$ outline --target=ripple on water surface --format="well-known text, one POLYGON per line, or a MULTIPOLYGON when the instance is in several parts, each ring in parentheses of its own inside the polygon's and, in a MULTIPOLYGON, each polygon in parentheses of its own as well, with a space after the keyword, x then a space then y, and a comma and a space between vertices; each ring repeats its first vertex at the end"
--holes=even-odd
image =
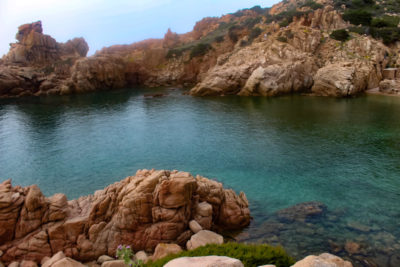
POLYGON ((367 96, 354 99, 336 99, 293 96, 276 98, 215 97, 197 98, 182 95, 180 90, 154 89, 168 93, 165 97, 152 98, 143 96, 149 91, 138 90, 108 92, 77 96, 32 98, 0 102, 0 181, 13 177, 13 183, 23 185, 38 184, 46 195, 64 191, 70 199, 85 195, 134 173, 140 168, 175 169, 184 170, 220 180, 225 186, 244 191, 249 199, 254 219, 251 226, 237 237, 241 240, 282 244, 297 258, 315 252, 329 251, 352 259, 358 266, 373 266, 373 261, 380 266, 400 266, 400 227, 400 142, 400 98, 377 96, 367 96), (319 201, 327 207, 322 214, 302 220, 282 221, 276 211, 307 201, 319 201))

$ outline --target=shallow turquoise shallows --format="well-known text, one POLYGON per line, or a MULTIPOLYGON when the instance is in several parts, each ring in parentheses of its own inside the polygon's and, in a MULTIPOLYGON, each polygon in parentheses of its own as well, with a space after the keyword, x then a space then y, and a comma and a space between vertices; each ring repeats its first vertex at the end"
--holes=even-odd
MULTIPOLYGON (((199 98, 183 95, 181 90, 156 89, 151 92, 165 92, 167 96, 154 98, 143 96, 150 90, 136 90, 105 92, 76 96, 32 98, 0 102, 0 182, 11 177, 14 185, 37 184, 47 196, 63 191, 70 199, 89 194, 144 168, 178 169, 216 179, 237 191, 244 191, 249 199, 254 220, 244 239, 260 242, 273 241, 284 244, 296 258, 307 252, 320 252, 333 249, 332 241, 340 247, 348 240, 358 241, 366 251, 363 255, 371 256, 376 262, 382 255, 388 263, 398 255, 400 228, 400 97, 364 96, 353 99, 340 99, 294 96, 274 98, 223 97, 199 98), (324 241, 313 242, 302 238, 306 232, 288 227, 273 235, 263 232, 263 223, 272 219, 276 211, 304 201, 319 201, 326 205, 328 212, 327 218, 302 225, 316 231, 315 238, 320 237, 324 241), (380 246, 393 246, 393 250, 377 252, 380 246), (290 236, 281 231, 290 231, 290 236)), ((347 255, 343 248, 337 254, 347 255)))

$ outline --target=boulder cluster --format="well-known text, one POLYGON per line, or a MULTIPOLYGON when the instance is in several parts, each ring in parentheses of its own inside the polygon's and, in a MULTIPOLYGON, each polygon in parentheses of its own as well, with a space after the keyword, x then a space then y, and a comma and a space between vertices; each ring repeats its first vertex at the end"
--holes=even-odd
POLYGON ((120 244, 130 245, 134 251, 146 250, 151 253, 159 243, 174 243, 183 247, 194 248, 200 246, 211 239, 215 239, 217 244, 221 242, 222 237, 208 230, 240 229, 248 225, 250 221, 248 202, 244 193, 236 194, 231 190, 223 188, 222 184, 200 176, 194 177, 186 172, 159 170, 139 170, 135 175, 95 192, 95 194, 68 201, 64 194, 56 194, 50 197, 45 197, 36 185, 23 188, 19 186, 12 187, 10 179, 0 184, 0 249, 2 253, 0 261, 7 263, 14 261, 28 260, 39 263, 45 257, 50 257, 61 250, 66 256, 83 262, 95 260, 102 255, 113 255, 120 244))

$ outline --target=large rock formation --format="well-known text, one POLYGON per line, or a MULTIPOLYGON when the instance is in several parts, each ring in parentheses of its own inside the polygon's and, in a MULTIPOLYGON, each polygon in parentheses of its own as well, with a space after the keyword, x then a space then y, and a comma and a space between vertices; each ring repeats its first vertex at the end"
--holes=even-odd
POLYGON ((88 45, 83 38, 76 38, 65 43, 58 43, 51 36, 43 34, 42 23, 40 21, 29 24, 25 24, 20 26, 16 35, 18 42, 12 44, 9 52, 4 59, 5 63, 13 64, 15 63, 35 65, 41 65, 53 62, 64 58, 79 57, 85 57, 89 49, 88 45))
POLYGON ((91 195, 74 200, 68 201, 65 195, 57 194, 47 199, 36 185, 24 188, 18 186, 12 187, 10 179, 0 184, 0 250, 4 252, 0 260, 6 263, 23 259, 39 262, 46 256, 50 256, 61 250, 66 256, 83 261, 95 260, 103 254, 114 255, 118 245, 123 244, 130 245, 135 251, 142 250, 152 251, 160 243, 185 243, 193 234, 189 229, 189 222, 204 210, 201 203, 208 203, 211 208, 210 212, 211 224, 205 229, 241 229, 250 223, 248 202, 244 193, 237 195, 231 190, 223 189, 222 184, 200 176, 195 178, 186 172, 171 171, 139 170, 135 176, 129 177, 91 195))
MULTIPOLYGON (((342 42, 330 38, 332 31, 349 28, 350 24, 342 19, 342 10, 331 0, 318 0, 315 10, 302 1, 288 0, 273 6, 270 10, 259 8, 246 9, 217 18, 205 18, 197 23, 191 32, 184 34, 176 34, 169 29, 163 39, 151 39, 128 45, 116 45, 102 49, 93 56, 84 59, 88 49, 86 42, 81 38, 76 38, 64 44, 58 43, 51 37, 42 33, 42 26, 40 22, 20 26, 16 37, 18 42, 11 45, 10 51, 0 62, 0 98, 30 95, 68 94, 140 86, 158 87, 163 86, 191 87, 190 94, 196 96, 219 95, 268 96, 297 93, 325 96, 346 97, 361 93, 368 89, 377 88, 383 77, 383 69, 389 66, 399 65, 398 49, 395 45, 389 47, 371 37, 349 32, 351 39, 342 42)), ((389 84, 384 82, 381 87, 385 90, 389 84)))

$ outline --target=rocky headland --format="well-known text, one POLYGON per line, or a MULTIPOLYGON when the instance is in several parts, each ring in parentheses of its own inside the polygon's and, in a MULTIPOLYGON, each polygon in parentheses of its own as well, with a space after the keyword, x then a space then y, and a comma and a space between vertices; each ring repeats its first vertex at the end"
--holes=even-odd
POLYGON ((177 34, 169 30, 163 39, 151 39, 129 45, 117 45, 105 48, 86 58, 88 46, 83 38, 76 38, 65 43, 57 43, 52 37, 45 35, 40 22, 20 26, 16 38, 18 42, 11 45, 10 51, 0 62, 0 97, 4 98, 31 95, 37 96, 54 94, 58 95, 141 86, 177 86, 190 88, 190 94, 197 96, 217 95, 272 96, 297 93, 325 96, 347 97, 359 94, 369 89, 378 88, 385 92, 398 93, 398 77, 384 76, 387 67, 400 65, 397 53, 399 46, 396 40, 397 25, 386 26, 385 17, 397 18, 397 13, 389 13, 386 2, 373 2, 378 18, 382 20, 380 24, 369 21, 370 26, 366 31, 363 23, 352 25, 359 22, 348 18, 353 7, 337 0, 299 1, 283 1, 271 8, 254 7, 216 18, 206 18, 198 22, 190 33, 177 34), (394 31, 389 40, 381 33, 386 31, 394 31))
POLYGON ((8 263, 25 260, 39 263, 46 257, 50 257, 61 251, 68 257, 84 262, 96 260, 103 255, 114 255, 119 244, 129 244, 134 251, 144 250, 151 253, 161 243, 174 243, 183 247, 194 248, 202 245, 203 240, 212 240, 223 241, 222 236, 207 230, 219 231, 226 229, 241 229, 250 223, 250 214, 246 197, 242 192, 238 195, 232 190, 224 189, 222 184, 200 176, 194 177, 187 172, 146 170, 139 170, 136 175, 115 183, 91 195, 68 201, 64 194, 56 194, 50 197, 45 197, 37 186, 22 187, 18 186, 12 187, 10 179, 0 184, 0 256, 0 262, 8 263))

